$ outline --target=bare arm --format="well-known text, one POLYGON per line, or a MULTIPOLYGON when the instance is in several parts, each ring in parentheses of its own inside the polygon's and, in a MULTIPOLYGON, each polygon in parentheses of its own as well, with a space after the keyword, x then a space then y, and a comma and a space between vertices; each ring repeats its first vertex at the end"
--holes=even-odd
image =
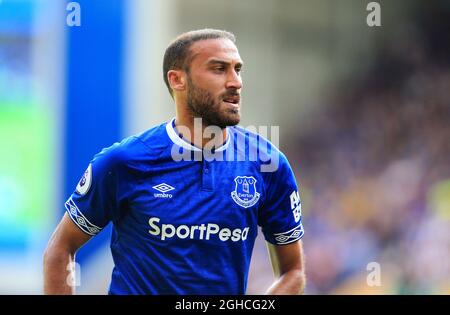
POLYGON ((65 214, 51 237, 44 254, 44 294, 75 294, 75 287, 70 285, 70 281, 67 280, 70 275, 70 268, 68 268, 69 264, 75 262, 75 254, 78 249, 92 237, 82 231, 72 222, 67 213, 65 214))
POLYGON ((272 265, 276 279, 267 292, 267 294, 276 295, 294 295, 303 294, 306 283, 304 264, 304 259, 302 242, 300 239, 299 241, 285 245, 274 245, 267 243, 268 248, 272 265))

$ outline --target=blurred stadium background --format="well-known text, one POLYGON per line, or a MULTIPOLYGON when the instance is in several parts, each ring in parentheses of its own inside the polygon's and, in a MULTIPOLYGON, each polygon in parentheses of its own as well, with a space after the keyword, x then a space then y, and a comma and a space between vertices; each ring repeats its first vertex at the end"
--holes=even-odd
MULTIPOLYGON (((0 294, 40 294, 42 290, 42 254, 50 234, 63 214, 63 205, 94 154, 115 141, 169 119, 174 115, 174 107, 162 80, 161 65, 165 46, 175 35, 188 30, 207 27, 226 29, 236 34, 241 55, 245 62, 244 81, 243 126, 280 125, 280 146, 291 161, 301 188, 305 229, 304 243, 308 279, 307 294, 450 294, 450 39, 450 1, 380 1, 382 27, 367 27, 367 1, 299 0, 109 0, 80 0, 81 26, 69 27, 66 23, 68 1, 36 0, 0 0, 0 294), (381 266, 381 286, 368 287, 366 266, 375 261, 381 266)), ((79 294, 106 294, 112 263, 108 247, 109 229, 83 247, 77 258, 81 265, 79 294)), ((260 294, 271 284, 272 274, 264 241, 259 236, 254 252, 247 294, 260 294)))

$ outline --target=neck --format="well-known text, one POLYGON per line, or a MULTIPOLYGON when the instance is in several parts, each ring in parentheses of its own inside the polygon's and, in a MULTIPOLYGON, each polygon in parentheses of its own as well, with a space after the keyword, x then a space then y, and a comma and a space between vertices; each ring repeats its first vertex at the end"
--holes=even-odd
POLYGON ((205 125, 204 121, 200 118, 195 118, 190 115, 181 115, 177 112, 175 120, 175 128, 185 141, 187 141, 199 148, 211 150, 213 148, 217 148, 223 145, 227 138, 227 128, 222 129, 216 126, 211 126, 205 125))

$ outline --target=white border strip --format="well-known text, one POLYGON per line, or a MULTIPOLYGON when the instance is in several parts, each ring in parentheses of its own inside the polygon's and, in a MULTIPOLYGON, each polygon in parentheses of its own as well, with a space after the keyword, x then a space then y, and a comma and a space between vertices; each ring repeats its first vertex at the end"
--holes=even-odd
MULTIPOLYGON (((189 150, 194 151, 200 152, 202 151, 200 148, 196 147, 179 137, 178 133, 176 131, 172 126, 175 119, 176 118, 172 118, 172 120, 166 124, 166 130, 170 139, 176 144, 179 146, 189 150)), ((220 152, 225 150, 228 146, 230 142, 230 137, 229 128, 227 128, 227 139, 225 143, 220 147, 215 150, 215 152, 220 152)))
POLYGON ((304 234, 304 229, 302 224, 299 224, 298 226, 288 231, 280 233, 274 233, 274 238, 277 245, 283 245, 292 243, 302 238, 304 234), (280 242, 275 239, 277 238, 276 236, 282 235, 287 237, 287 240, 284 242, 280 242), (292 233, 290 232, 294 232, 299 229, 300 234, 298 236, 291 240, 292 237, 292 233), (291 233, 291 235, 286 235, 284 234, 289 234, 287 233, 291 233))
POLYGON ((99 233, 99 232, 103 229, 91 223, 83 214, 72 199, 70 196, 69 200, 66 201, 65 206, 66 210, 74 223, 85 233, 93 236, 99 233), (86 222, 86 226, 84 226, 80 225, 78 221, 78 217, 80 217, 86 222), (92 228, 91 227, 98 230, 95 234, 85 229, 92 228), (74 207, 76 210, 76 215, 72 214, 71 207, 74 207), (87 225, 89 224, 90 226, 87 225))

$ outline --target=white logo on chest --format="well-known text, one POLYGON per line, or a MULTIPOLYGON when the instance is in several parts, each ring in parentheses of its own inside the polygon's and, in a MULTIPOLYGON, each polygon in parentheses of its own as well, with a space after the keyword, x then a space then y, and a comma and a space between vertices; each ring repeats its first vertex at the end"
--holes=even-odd
POLYGON ((152 187, 154 189, 160 192, 161 193, 154 193, 154 197, 157 198, 171 198, 174 196, 171 194, 166 193, 175 189, 175 188, 165 183, 162 183, 152 187))

